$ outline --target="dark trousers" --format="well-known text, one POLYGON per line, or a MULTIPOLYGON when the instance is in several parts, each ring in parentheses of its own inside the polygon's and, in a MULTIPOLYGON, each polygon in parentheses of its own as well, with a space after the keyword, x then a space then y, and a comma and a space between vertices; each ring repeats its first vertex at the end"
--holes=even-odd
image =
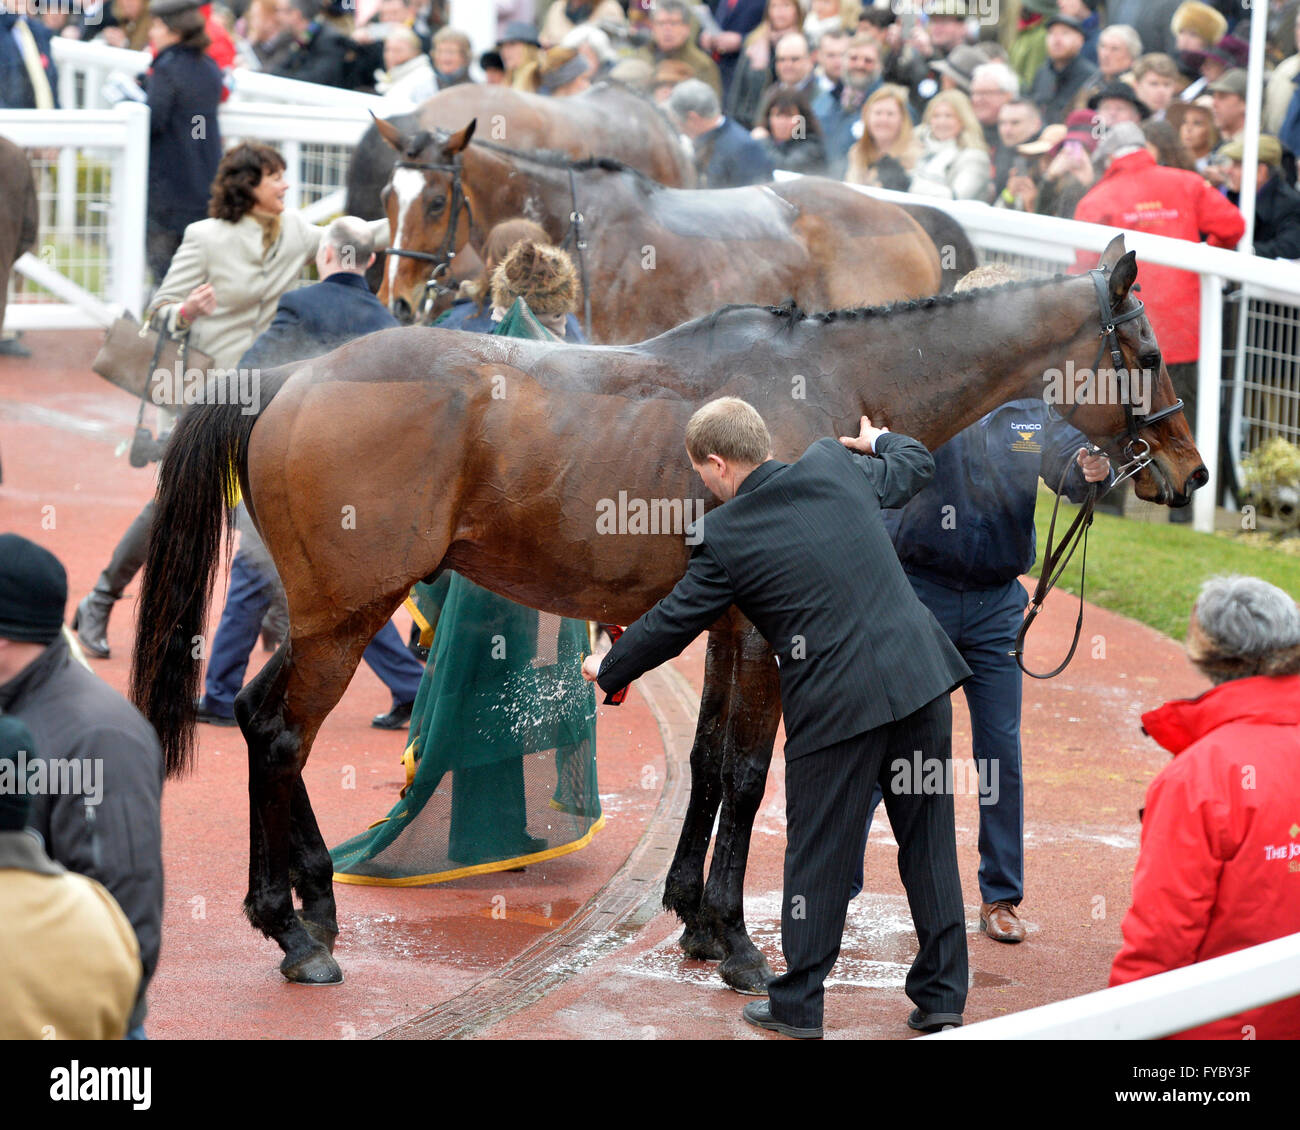
MULTIPOLYGON (((235 697, 242 687, 250 655, 257 641, 263 619, 275 596, 278 578, 259 569, 252 558, 241 549, 233 558, 226 602, 214 641, 205 680, 205 706, 215 713, 233 717, 235 697)), ((389 688, 395 704, 414 702, 424 669, 403 644, 399 633, 390 620, 376 635, 364 652, 363 659, 389 688)))
MULTIPOLYGON (((852 878, 861 860, 861 834, 875 786, 897 758, 911 762, 914 752, 947 763, 951 756, 951 703, 945 694, 907 717, 786 762, 787 831, 782 912, 782 945, 787 971, 769 985, 772 1016, 789 1025, 814 1028, 822 1025, 824 982, 840 952, 852 878)), ((967 992, 968 966, 964 910, 956 855, 953 798, 946 789, 930 792, 918 789, 885 792, 886 807, 899 845, 898 864, 920 946, 906 980, 906 995, 925 1012, 963 1012, 967 992)))
POLYGON ((184 227, 178 232, 149 221, 146 227, 146 259, 154 280, 155 287, 161 284, 169 268, 171 261, 184 238, 184 227))
MULTIPOLYGON (((1020 736, 1023 676, 1011 653, 1029 597, 1018 579, 996 589, 957 591, 910 574, 909 579, 919 599, 931 611, 971 669, 972 677, 962 685, 971 718, 973 758, 980 774, 981 790, 979 812, 979 885, 983 902, 1007 901, 1018 906, 1024 894, 1023 813, 1022 762, 1020 736)), ((863 887, 862 860, 873 814, 883 792, 878 784, 872 800, 858 860, 859 868, 852 891, 855 896, 863 887)))

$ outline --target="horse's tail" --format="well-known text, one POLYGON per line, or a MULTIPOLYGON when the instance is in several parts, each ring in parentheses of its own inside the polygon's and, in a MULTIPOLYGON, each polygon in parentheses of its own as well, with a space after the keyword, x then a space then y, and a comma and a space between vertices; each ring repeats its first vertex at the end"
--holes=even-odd
POLYGON ((929 206, 911 204, 902 206, 926 232, 939 253, 942 278, 939 294, 951 294, 959 280, 980 265, 978 255, 969 237, 959 223, 943 210, 929 206))
POLYGON ((239 404, 202 404, 191 408, 180 421, 162 459, 139 602, 130 689, 132 699, 157 732, 163 747, 167 776, 177 776, 191 768, 196 746, 194 701, 199 689, 205 629, 223 535, 227 551, 233 542, 233 503, 249 437, 258 415, 244 414, 239 404))

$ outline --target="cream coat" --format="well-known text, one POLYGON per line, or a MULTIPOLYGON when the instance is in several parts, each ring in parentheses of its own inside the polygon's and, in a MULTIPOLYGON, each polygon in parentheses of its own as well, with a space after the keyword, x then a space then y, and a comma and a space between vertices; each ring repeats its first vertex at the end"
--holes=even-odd
MULTIPOLYGON (((189 225, 167 273, 154 298, 152 309, 165 317, 168 328, 175 332, 180 306, 193 289, 206 281, 215 291, 217 306, 213 314, 196 317, 189 332, 191 345, 212 356, 216 368, 233 369, 253 341, 270 325, 282 294, 292 288, 305 265, 313 260, 326 227, 309 224, 295 211, 282 213, 279 235, 264 254, 262 227, 250 213, 234 223, 210 218, 189 225)), ((376 247, 387 247, 389 228, 387 218, 370 223, 376 247)))
POLYGON ((93 879, 67 871, 45 855, 38 840, 28 832, 0 832, 0 965, 5 986, 0 995, 0 1039, 121 1040, 125 1034, 142 974, 138 943, 132 926, 107 890, 93 879))
POLYGON ((916 133, 922 145, 922 151, 914 168, 910 192, 955 199, 985 200, 991 179, 990 159, 987 151, 977 148, 961 148, 954 139, 940 142, 931 137, 923 126, 916 133))

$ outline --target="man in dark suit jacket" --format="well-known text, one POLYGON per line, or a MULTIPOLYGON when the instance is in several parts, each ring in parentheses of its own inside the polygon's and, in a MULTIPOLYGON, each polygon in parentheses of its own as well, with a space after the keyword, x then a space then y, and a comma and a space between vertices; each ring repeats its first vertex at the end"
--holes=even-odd
MULTIPOLYGON (((260 370, 325 354, 360 336, 396 326, 398 322, 369 290, 363 275, 374 259, 369 225, 355 217, 342 217, 329 225, 315 260, 323 281, 315 285, 287 292, 281 299, 272 322, 240 359, 240 369, 260 370)), ((232 562, 228 594, 205 677, 205 693, 198 705, 199 720, 210 724, 234 726, 233 706, 264 616, 276 600, 284 601, 280 582, 264 546, 242 507, 239 511, 240 549, 232 562)), ((389 622, 378 632, 362 656, 393 694, 390 711, 371 720, 376 729, 401 729, 408 721, 424 668, 402 644, 398 630, 389 622)))
POLYGON ((53 60, 52 33, 36 17, 0 10, 0 109, 30 109, 59 108, 57 68, 53 60))
POLYGON ((781 938, 788 970, 769 985, 770 1001, 746 1005, 744 1018, 759 1026, 806 1039, 822 1035, 823 983, 838 956, 864 816, 874 784, 889 779, 885 803, 899 844, 899 864, 921 947, 907 978, 906 992, 917 1006, 907 1023, 927 1031, 960 1024, 968 985, 965 919, 957 867, 951 787, 928 789, 922 781, 896 789, 900 761, 937 766, 950 787, 951 719, 949 693, 971 673, 932 615, 914 596, 881 521, 881 508, 901 506, 931 479, 934 463, 920 442, 862 423, 860 436, 818 440, 792 465, 771 459, 771 439, 758 413, 743 401, 724 397, 697 411, 687 430, 688 455, 706 485, 725 505, 706 514, 687 572, 671 593, 631 626, 599 665, 591 656, 583 672, 610 693, 675 655, 734 604, 748 617, 777 654, 786 732, 787 841, 781 938))
POLYGON ((693 140, 696 165, 705 186, 713 188, 741 187, 771 181, 773 174, 773 165, 763 145, 738 123, 722 115, 717 97, 705 83, 692 79, 679 83, 673 90, 666 105, 685 135, 693 140))

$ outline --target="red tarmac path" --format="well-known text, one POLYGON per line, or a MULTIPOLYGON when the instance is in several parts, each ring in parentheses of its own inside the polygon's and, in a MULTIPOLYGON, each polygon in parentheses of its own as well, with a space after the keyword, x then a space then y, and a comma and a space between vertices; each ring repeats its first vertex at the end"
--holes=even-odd
MULTIPOLYGON (((336 885, 342 931, 336 951, 348 979, 338 988, 306 988, 287 985, 277 971, 279 949, 249 929, 241 914, 247 863, 246 759, 239 731, 204 727, 196 773, 164 790, 166 896, 162 957, 150 993, 151 1038, 343 1038, 398 1037, 767 1039, 738 1018, 744 999, 724 987, 710 965, 684 960, 674 945, 680 926, 657 907, 656 880, 666 868, 688 780, 684 766, 703 668, 702 638, 666 671, 643 680, 621 708, 601 708, 598 734, 600 790, 608 821, 587 849, 515 874, 488 875, 419 890, 336 885)), ((1090 606, 1078 657, 1064 675, 1047 683, 1026 680, 1024 718, 1028 940, 1020 946, 997 945, 978 933, 977 797, 957 796, 959 858, 967 905, 972 978, 967 1023, 1104 988, 1128 901, 1144 789, 1167 758, 1138 728, 1141 711, 1208 686, 1174 642, 1145 627, 1090 606)), ((0 359, 0 530, 15 530, 56 552, 70 573, 69 617, 153 487, 153 470, 133 470, 116 450, 131 436, 136 404, 88 371, 99 333, 28 333, 32 360, 0 359)), ((867 892, 852 904, 843 952, 828 985, 826 1024, 830 1038, 907 1038, 903 977, 915 945, 883 810, 867 850, 867 892)), ((401 783, 403 735, 372 730, 368 718, 388 707, 387 691, 364 666, 321 731, 305 774, 320 825, 331 846, 387 813, 401 783)), ((757 822, 745 886, 750 933, 779 970, 779 907, 785 829, 781 736, 757 822)), ((110 624, 113 657, 93 669, 120 691, 126 688, 136 591, 133 584, 110 624)), ((1034 642, 1037 665, 1063 652, 1074 620, 1072 597, 1049 601, 1034 642)), ((961 694, 954 697, 954 754, 969 765, 969 725, 961 694)))

